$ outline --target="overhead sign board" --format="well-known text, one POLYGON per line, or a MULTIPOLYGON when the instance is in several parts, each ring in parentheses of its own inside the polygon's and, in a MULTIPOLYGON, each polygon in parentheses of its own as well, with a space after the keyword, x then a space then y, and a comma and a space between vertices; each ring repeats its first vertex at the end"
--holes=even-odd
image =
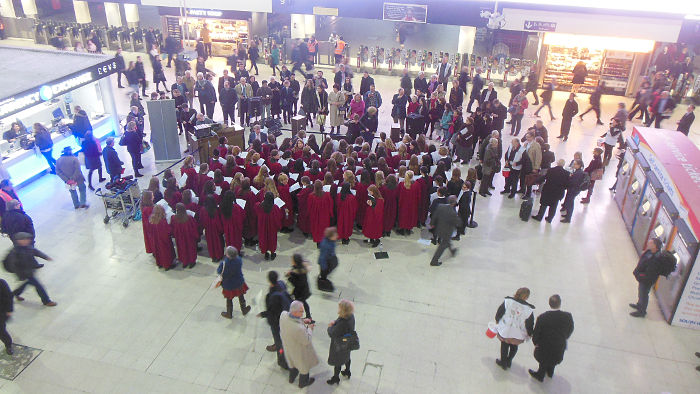
POLYGON ((555 22, 538 21, 524 20, 524 30, 533 31, 556 32, 557 23, 555 22))

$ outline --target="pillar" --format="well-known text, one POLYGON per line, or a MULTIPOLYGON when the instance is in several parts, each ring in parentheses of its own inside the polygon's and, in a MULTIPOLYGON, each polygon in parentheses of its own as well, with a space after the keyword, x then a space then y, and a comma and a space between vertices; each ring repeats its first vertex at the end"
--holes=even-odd
POLYGON ((11 18, 15 18, 16 16, 13 3, 12 0, 0 0, 0 16, 11 18))
POLYGON ((267 13, 263 12, 251 12, 251 22, 249 27, 251 36, 266 37, 268 34, 267 13))
POLYGON ((38 13, 35 0, 21 0, 21 2, 22 8, 24 13, 27 18, 32 18, 37 19, 38 13))
POLYGON ((104 5, 107 21, 108 26, 121 27, 122 23, 121 15, 119 3, 105 2, 104 5))
POLYGON ((476 32, 476 27, 468 26, 460 26, 460 29, 458 39, 458 45, 457 52, 461 54, 473 54, 475 36, 476 32))
POLYGON ((125 19, 127 23, 127 27, 134 28, 138 27, 139 23, 139 17, 138 4, 124 3, 124 7, 125 19))
POLYGON ((76 20, 77 23, 91 23, 91 18, 89 9, 87 1, 73 0, 73 3, 76 20))
POLYGON ((304 15, 305 25, 305 35, 308 37, 315 35, 315 15, 304 15))
POLYGON ((291 14, 291 39, 301 39, 305 38, 305 20, 304 15, 300 14, 291 14))

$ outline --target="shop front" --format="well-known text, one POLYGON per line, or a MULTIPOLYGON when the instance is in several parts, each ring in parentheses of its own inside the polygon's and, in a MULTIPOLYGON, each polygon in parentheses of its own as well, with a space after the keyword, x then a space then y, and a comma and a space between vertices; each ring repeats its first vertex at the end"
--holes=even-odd
POLYGON ((94 136, 101 140, 117 133, 119 124, 109 75, 116 73, 116 64, 111 57, 58 51, 29 50, 24 48, 0 47, 0 57, 19 61, 8 62, 1 77, 3 86, 9 87, 4 91, 10 94, 0 100, 0 129, 3 133, 0 148, 5 176, 9 175, 15 186, 25 185, 49 170, 49 165, 34 142, 33 131, 34 124, 40 124, 50 131, 54 146, 52 156, 58 159, 64 147, 69 146, 76 152, 80 150, 79 142, 72 134, 72 119, 75 106, 79 106, 88 116, 94 136), (77 70, 81 70, 65 75, 59 70, 77 70), (31 63, 23 62, 22 59, 31 59, 31 63))

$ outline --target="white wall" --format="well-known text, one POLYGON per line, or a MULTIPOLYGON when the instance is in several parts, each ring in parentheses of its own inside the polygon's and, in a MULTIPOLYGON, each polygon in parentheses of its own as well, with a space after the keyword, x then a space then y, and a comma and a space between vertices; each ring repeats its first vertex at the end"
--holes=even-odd
POLYGON ((676 42, 678 37, 683 19, 672 19, 647 18, 584 14, 552 12, 504 8, 503 13, 506 20, 505 30, 525 31, 523 23, 527 20, 532 21, 557 22, 556 33, 562 33, 645 39, 666 42, 676 42))
MULTIPOLYGON (((187 7, 190 8, 202 9, 223 10, 250 11, 251 12, 272 12, 272 0, 187 0, 187 7)), ((141 0, 142 5, 176 7, 181 7, 183 2, 180 0, 141 0)))

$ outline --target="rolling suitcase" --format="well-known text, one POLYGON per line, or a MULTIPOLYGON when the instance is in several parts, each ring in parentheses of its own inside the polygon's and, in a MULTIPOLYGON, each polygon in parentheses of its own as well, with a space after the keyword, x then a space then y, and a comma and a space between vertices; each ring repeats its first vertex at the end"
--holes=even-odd
POLYGON ((530 219, 533 207, 533 204, 532 199, 528 199, 523 201, 520 208, 519 216, 522 221, 527 221, 530 219))

